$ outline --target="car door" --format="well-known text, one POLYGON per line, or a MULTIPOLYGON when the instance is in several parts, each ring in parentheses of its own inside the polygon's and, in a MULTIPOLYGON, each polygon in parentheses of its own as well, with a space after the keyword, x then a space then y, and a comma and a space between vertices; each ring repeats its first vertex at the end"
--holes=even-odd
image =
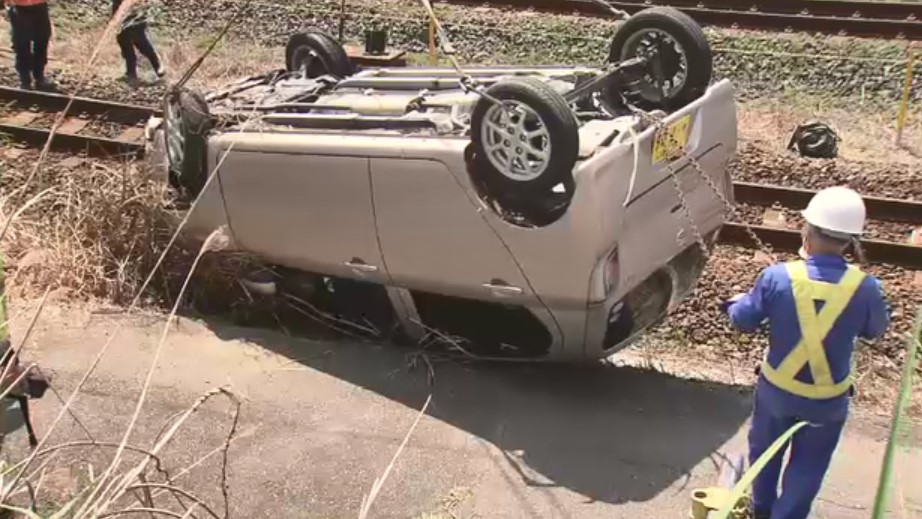
POLYGON ((371 164, 376 219, 381 246, 392 283, 406 288, 470 299, 541 307, 522 272, 508 250, 482 217, 480 209, 470 198, 445 165, 439 161, 373 158, 371 164))
POLYGON ((231 151, 218 172, 228 208, 230 225, 240 246, 272 262, 293 268, 334 276, 383 283, 386 277, 376 235, 367 158, 326 156, 294 153, 231 151))

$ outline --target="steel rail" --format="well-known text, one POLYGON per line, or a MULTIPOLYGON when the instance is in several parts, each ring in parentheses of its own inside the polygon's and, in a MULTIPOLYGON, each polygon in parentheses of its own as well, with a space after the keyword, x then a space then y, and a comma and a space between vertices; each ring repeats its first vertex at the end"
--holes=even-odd
MULTIPOLYGON (((66 151, 78 153, 85 153, 90 157, 110 157, 118 155, 130 158, 142 158, 144 153, 144 143, 123 141, 101 137, 64 133, 59 131, 54 134, 51 149, 58 151, 66 151)), ((42 147, 47 142, 51 132, 46 128, 35 128, 10 124, 0 124, 0 135, 4 135, 16 141, 25 143, 35 147, 42 147)))
POLYGON ((738 0, 706 0, 702 2, 695 0, 672 0, 676 6, 697 6, 702 3, 708 8, 737 9, 743 8, 765 12, 792 14, 807 14, 824 16, 847 17, 859 17, 872 19, 913 20, 922 20, 922 4, 918 3, 896 2, 875 2, 844 0, 760 0, 745 2, 738 0))
MULTIPOLYGON (((760 206, 770 206, 777 203, 788 209, 802 209, 806 207, 812 197, 816 194, 816 190, 743 182, 733 182, 734 194, 737 203, 760 206)), ((878 220, 907 222, 915 224, 922 224, 922 202, 918 201, 869 196, 863 196, 869 219, 878 220)))
MULTIPOLYGON (((42 111, 59 112, 70 106, 69 113, 75 116, 83 114, 94 116, 104 116, 107 121, 129 125, 136 125, 161 112, 154 108, 83 97, 71 97, 64 94, 36 91, 0 86, 0 101, 23 107, 37 107, 42 111)), ((116 155, 139 158, 143 156, 144 143, 125 141, 103 137, 78 134, 57 130, 51 142, 51 150, 85 153, 91 157, 100 157, 116 155)), ((0 122, 0 133, 13 140, 25 143, 30 146, 41 147, 45 145, 51 134, 50 129, 25 126, 11 122, 6 123, 0 122)))
POLYGON ((12 102, 23 105, 36 106, 49 111, 63 111, 70 103, 70 112, 75 115, 83 113, 95 115, 105 115, 110 119, 122 122, 141 122, 154 115, 161 115, 160 110, 149 107, 82 97, 72 97, 62 94, 29 90, 0 86, 0 101, 12 102))
MULTIPOLYGON (((869 262, 885 264, 918 270, 922 268, 922 247, 879 240, 860 240, 869 262)), ((749 228, 765 243, 774 248, 794 252, 798 251, 802 243, 802 237, 800 231, 767 227, 750 224, 749 228)), ((718 241, 725 244, 739 245, 749 248, 758 247, 748 233, 745 225, 733 222, 725 224, 720 231, 718 241)))
MULTIPOLYGON (((877 38, 891 38, 913 40, 922 40, 922 22, 920 18, 918 4, 906 4, 908 8, 893 8, 888 2, 884 8, 868 7, 874 2, 836 2, 824 0, 790 0, 783 2, 779 9, 773 8, 774 1, 754 5, 740 0, 701 1, 685 0, 616 0, 608 2, 610 6, 632 14, 649 7, 660 5, 670 5, 678 7, 701 24, 737 28, 779 31, 793 31, 877 38), (803 8, 795 10, 801 3, 803 8), (872 13, 875 17, 870 17, 866 13, 872 13)), ((530 9, 558 14, 576 14, 599 17, 613 17, 612 13, 600 5, 588 0, 441 0, 445 3, 470 6, 488 6, 530 9)))
POLYGON ((875 2, 843 0, 643 0, 614 0, 622 4, 657 5, 669 5, 680 9, 697 8, 794 15, 821 16, 843 18, 861 18, 875 20, 922 21, 922 3, 888 2, 875 2))

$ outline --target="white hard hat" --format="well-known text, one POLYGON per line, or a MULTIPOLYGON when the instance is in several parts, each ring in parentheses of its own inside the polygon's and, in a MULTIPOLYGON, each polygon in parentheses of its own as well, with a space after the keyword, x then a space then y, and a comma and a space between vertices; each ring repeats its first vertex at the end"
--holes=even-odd
POLYGON ((860 195, 852 189, 839 186, 821 190, 813 197, 802 214, 809 224, 834 233, 848 235, 860 235, 863 231, 866 214, 865 205, 860 195))

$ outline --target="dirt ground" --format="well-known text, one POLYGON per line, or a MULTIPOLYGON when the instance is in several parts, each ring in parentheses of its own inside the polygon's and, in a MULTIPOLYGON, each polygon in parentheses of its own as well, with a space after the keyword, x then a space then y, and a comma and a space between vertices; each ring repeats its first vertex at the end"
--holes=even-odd
MULTIPOLYGON (((294 339, 277 332, 237 328, 221 322, 181 320, 171 328, 133 444, 147 443, 167 417, 181 411, 208 389, 225 384, 245 400, 237 440, 232 444, 229 468, 232 512, 238 517, 292 517, 331 518, 355 516, 362 498, 391 459, 429 394, 433 400, 382 490, 372 516, 389 518, 560 517, 686 517, 690 491, 713 483, 721 458, 743 452, 751 397, 746 386, 706 383, 627 366, 570 369, 562 367, 435 364, 435 383, 429 386, 424 370, 408 370, 406 350, 369 344, 294 339)), ((51 306, 37 328, 27 354, 53 373, 55 387, 66 397, 106 339, 114 336, 111 348, 75 406, 76 415, 97 440, 119 438, 162 331, 163 319, 155 316, 130 317, 51 306)), ((817 507, 818 518, 856 519, 868 517, 885 435, 881 420, 858 411, 852 419, 817 507)), ((187 424, 176 446, 161 457, 172 471, 186 466, 225 441, 229 424, 228 405, 215 401, 187 424)), ((922 517, 922 488, 910 482, 911 466, 922 452, 909 446, 898 454, 896 517, 922 517)), ((213 457, 179 480, 186 487, 219 504, 218 463, 213 457)), ((87 456, 67 470, 56 468, 53 490, 64 493, 88 468, 87 456)), ((46 429, 60 407, 51 393, 34 406, 39 433, 46 429)), ((67 419, 56 438, 79 439, 84 433, 67 419)), ((25 441, 20 430, 7 439, 8 448, 23 450, 25 441)), ((637 362, 628 354, 620 359, 629 364, 637 362)), ((25 323, 18 323, 13 332, 20 334, 25 323)))

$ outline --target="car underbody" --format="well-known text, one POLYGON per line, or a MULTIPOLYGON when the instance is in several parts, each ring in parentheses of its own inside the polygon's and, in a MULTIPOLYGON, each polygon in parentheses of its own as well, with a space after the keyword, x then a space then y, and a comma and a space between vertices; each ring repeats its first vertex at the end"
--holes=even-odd
POLYGON ((657 322, 691 291, 707 260, 703 252, 715 239, 733 195, 726 167, 736 148, 736 120, 732 87, 725 81, 710 85, 710 51, 700 29, 678 11, 657 8, 631 18, 615 35, 609 64, 601 67, 500 67, 351 69, 339 43, 317 30, 292 36, 286 51, 286 69, 246 78, 211 92, 174 91, 165 108, 165 119, 151 124, 151 144, 179 198, 193 202, 187 233, 203 237, 221 225, 230 229, 236 247, 260 257, 273 273, 263 280, 267 294, 361 326, 339 325, 380 338, 392 333, 418 343, 439 342, 476 357, 546 360, 592 360, 621 349, 657 322))

